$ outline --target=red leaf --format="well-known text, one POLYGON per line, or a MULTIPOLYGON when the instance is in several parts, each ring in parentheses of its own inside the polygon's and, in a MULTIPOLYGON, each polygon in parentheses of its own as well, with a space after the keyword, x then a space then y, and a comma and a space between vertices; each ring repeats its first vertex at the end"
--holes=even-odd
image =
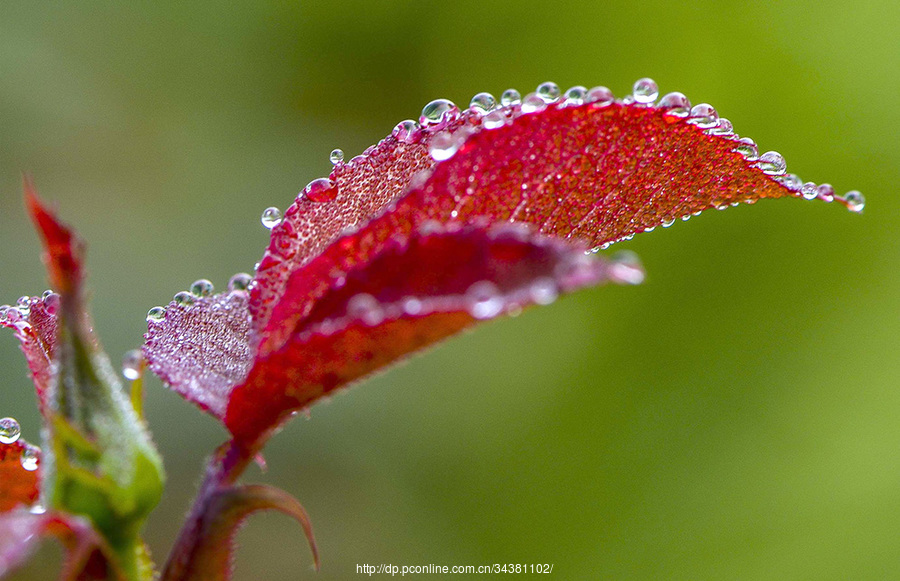
POLYGON ((47 262, 51 280, 51 285, 61 293, 66 294, 78 289, 82 279, 83 245, 73 234, 71 230, 62 224, 46 207, 38 197, 31 179, 27 175, 23 181, 26 206, 38 230, 42 235, 45 247, 45 261, 47 262))
MULTIPOLYGON (((459 297, 461 281, 476 282, 465 271, 463 261, 448 251, 436 258, 420 250, 426 243, 421 230, 432 224, 484 228, 492 224, 512 222, 530 224, 538 233, 589 247, 601 247, 710 208, 785 196, 839 200, 852 209, 861 211, 862 199, 856 191, 838 198, 827 184, 802 183, 795 175, 784 175, 783 158, 772 151, 760 157, 752 140, 737 137, 707 104, 692 109, 681 94, 670 94, 654 107, 655 85, 643 79, 635 87, 635 95, 614 102, 605 90, 571 91, 567 100, 554 100, 552 87, 523 101, 492 111, 474 107, 461 114, 445 102, 432 102, 423 112, 423 128, 401 124, 396 132, 345 165, 339 163, 328 179, 314 180, 297 199, 274 230, 250 290, 250 359, 233 362, 250 373, 237 390, 215 383, 217 416, 224 397, 229 397, 226 424, 239 439, 251 439, 274 427, 289 411, 304 407, 325 393, 421 347, 464 328, 473 321, 459 297), (402 299, 432 281, 428 296, 458 297, 451 307, 413 315, 403 310, 402 299), (372 295, 381 321, 373 326, 359 317, 343 316, 352 295, 372 295)), ((192 333, 195 341, 206 338, 202 331, 171 325, 168 333, 192 333)), ((174 387, 184 394, 197 374, 188 374, 174 387)), ((152 368, 165 365, 151 348, 147 353, 152 368)), ((510 271, 502 273, 498 287, 518 279, 510 271)), ((454 243, 464 246, 472 240, 459 234, 454 243)), ((530 275, 552 276, 552 271, 531 270, 530 275)), ((148 339, 160 338, 152 324, 148 339)), ((200 402, 204 396, 194 393, 188 398, 200 402)))
MULTIPOLYGON (((39 493, 39 476, 40 450, 19 438, 10 443, 0 443, 0 513, 4 513, 20 506, 30 506, 37 501, 39 493)), ((9 421, 8 417, 1 421, 9 421)), ((19 431, 16 423, 15 430, 19 431)))
POLYGON ((0 578, 4 578, 23 564, 46 537, 55 537, 63 546, 66 556, 64 567, 59 579, 75 581, 123 579, 122 575, 116 571, 110 560, 105 556, 113 554, 86 520, 69 515, 58 513, 45 513, 37 514, 21 509, 0 515, 0 578))
MULTIPOLYGON (((379 255, 343 275, 344 282, 317 302, 310 315, 281 348, 257 359, 246 381, 232 392, 225 423, 239 441, 252 441, 296 410, 301 409, 330 392, 485 319, 516 311, 530 305, 551 303, 559 294, 604 281, 611 277, 605 261, 585 256, 584 247, 530 234, 529 229, 501 224, 488 231, 471 227, 413 235, 407 240, 395 240, 379 255)), ((301 278, 293 276, 288 280, 286 298, 301 278)))

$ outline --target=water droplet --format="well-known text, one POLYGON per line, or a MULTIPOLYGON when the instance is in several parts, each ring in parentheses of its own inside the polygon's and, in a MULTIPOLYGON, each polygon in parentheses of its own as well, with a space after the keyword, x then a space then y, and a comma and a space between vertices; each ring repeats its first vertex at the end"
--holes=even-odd
POLYGON ((26 296, 18 297, 17 303, 17 307, 21 314, 26 316, 30 314, 30 297, 26 296))
POLYGON ((57 314, 60 306, 60 295, 51 291, 50 294, 45 294, 42 299, 43 304, 45 309, 48 314, 53 315, 57 314))
POLYGON ((676 221, 675 219, 667 219, 662 222, 662 226, 665 228, 668 228, 672 226, 676 221))
POLYGON ((44 299, 50 295, 53 294, 54 291, 50 290, 52 289, 46 289, 42 294, 41 298, 44 299))
POLYGON ((337 165, 342 163, 344 159, 344 153, 341 149, 337 148, 330 153, 329 159, 333 165, 337 165))
POLYGON ((0 443, 5 444, 10 444, 14 443, 20 438, 21 430, 18 421, 11 417, 5 417, 0 420, 0 443))
POLYGON ((801 188, 800 192, 803 197, 808 200, 815 199, 818 195, 818 188, 816 184, 812 182, 805 182, 801 188))
POLYGON ((555 279, 548 277, 541 277, 532 282, 529 288, 529 292, 531 299, 535 304, 542 305, 548 305, 555 301, 559 295, 559 291, 555 279))
POLYGON ((546 108, 546 102, 539 96, 535 93, 530 93, 522 99, 521 110, 522 114, 530 114, 542 111, 546 108))
POLYGON ((537 86, 535 94, 539 97, 546 103, 552 103, 559 100, 561 92, 557 84, 550 82, 544 82, 537 86))
POLYGON ((733 149, 733 151, 739 153, 748 161, 755 161, 758 157, 758 149, 755 143, 751 138, 743 137, 738 140, 736 145, 733 149))
POLYGON ((574 86, 567 90, 564 95, 565 99, 564 104, 567 106, 576 106, 584 104, 587 93, 587 89, 583 86, 574 86))
POLYGON ((775 151, 770 151, 761 155, 756 166, 768 175, 783 175, 786 169, 786 163, 782 155, 775 151))
POLYGON ((791 173, 777 178, 786 188, 792 191, 798 191, 801 189, 803 182, 801 178, 797 175, 791 173))
POLYGON ((124 353, 122 364, 122 375, 128 380, 133 381, 139 379, 141 375, 141 367, 143 360, 142 351, 138 349, 134 349, 124 353))
POLYGON ((861 192, 855 190, 847 192, 844 197, 844 200, 849 210, 856 213, 860 213, 864 210, 865 204, 865 199, 861 192))
POLYGON ((658 98, 659 92, 658 86, 655 81, 649 78, 642 78, 635 82, 633 86, 633 97, 635 101, 640 104, 651 104, 658 98))
POLYGON ((614 102, 614 96, 610 89, 604 86, 597 86, 588 90, 585 99, 585 103, 592 103, 599 107, 604 107, 609 105, 614 102))
POLYGON ((642 283, 645 277, 645 271, 637 254, 631 251, 619 251, 610 258, 609 275, 612 280, 620 284, 629 284, 634 285, 642 283))
POLYGON ((471 108, 482 114, 488 113, 496 108, 497 104, 494 96, 486 92, 480 92, 472 97, 469 106, 471 108))
POLYGON ((713 135, 728 136, 733 135, 733 128, 732 124, 728 119, 720 117, 715 127, 710 128, 707 132, 708 134, 713 135))
POLYGON ((689 100, 683 93, 677 92, 672 92, 663 96, 657 105, 658 108, 665 110, 666 114, 675 117, 687 117, 691 111, 691 104, 689 100))
POLYGON ((206 297, 210 295, 214 292, 214 286, 212 282, 206 279, 199 279, 192 284, 190 288, 190 292, 197 297, 206 297))
POLYGON ((2 305, 0 308, 0 323, 8 321, 9 316, 9 312, 11 308, 9 305, 2 305))
POLYGON ((510 88, 503 92, 501 96, 501 105, 505 107, 516 105, 519 105, 521 102, 521 96, 519 92, 515 89, 510 88))
POLYGON ((40 450, 38 447, 28 444, 23 448, 20 458, 21 467, 28 471, 35 471, 38 467, 39 462, 40 450))
POLYGON ((333 181, 326 177, 322 177, 311 181, 304 189, 302 193, 308 200, 318 203, 335 201, 338 193, 338 189, 333 181))
POLYGON ((502 311, 503 305, 503 300, 499 290, 495 284, 489 281, 479 281, 470 286, 465 295, 466 304, 471 315, 477 319, 488 319, 496 316, 502 311))
POLYGON ((429 145, 429 153, 434 160, 439 161, 443 161, 451 158, 457 152, 459 145, 459 141, 448 132, 444 131, 434 136, 429 145))
POLYGON ((352 297, 347 304, 347 314, 350 318, 361 320, 366 324, 370 326, 374 326, 380 324, 384 319, 384 312, 382 306, 375 297, 370 294, 365 293, 361 293, 352 297))
POLYGON ((193 305, 195 299, 194 295, 187 291, 180 291, 174 295, 173 300, 178 305, 187 307, 193 305))
POLYGON ((497 109, 485 115, 483 118, 482 124, 485 129, 495 129, 501 127, 506 124, 507 120, 504 111, 497 109))
POLYGON ((279 225, 282 220, 282 212, 276 207, 269 207, 264 210, 261 216, 261 222, 267 229, 271 229, 279 225))
POLYGON ((832 202, 834 199, 834 190, 832 185, 828 183, 822 183, 817 188, 817 194, 823 201, 828 202, 832 202))
POLYGON ((704 129, 710 129, 716 127, 718 123, 718 114, 712 106, 706 103, 702 103, 693 107, 690 112, 690 117, 687 122, 704 129))
POLYGON ((228 283, 228 287, 229 291, 247 291, 253 279, 253 278, 250 274, 244 273, 237 273, 231 277, 228 283))
POLYGON ((435 129, 440 129, 457 118, 459 111, 453 102, 446 99, 436 99, 427 104, 423 109, 419 121, 422 127, 431 127, 435 129))
POLYGON ((151 323, 156 322, 161 322, 165 318, 166 310, 163 306, 157 306, 150 309, 146 317, 146 320, 151 323))
POLYGON ((392 131, 392 136, 399 141, 406 143, 413 143, 418 140, 420 127, 414 120, 404 120, 397 124, 392 131))

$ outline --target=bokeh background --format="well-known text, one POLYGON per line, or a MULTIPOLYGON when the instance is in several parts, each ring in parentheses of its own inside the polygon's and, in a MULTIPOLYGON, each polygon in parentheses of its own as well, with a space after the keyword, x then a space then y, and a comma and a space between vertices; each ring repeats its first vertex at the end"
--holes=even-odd
MULTIPOLYGON (((899 220, 900 10, 892 0, 847 2, 452 2, 330 2, 4 2, 0 10, 0 295, 5 303, 46 288, 37 243, 21 205, 20 171, 33 172, 40 190, 89 241, 90 284, 96 325, 113 359, 140 344, 146 311, 203 276, 223 287, 231 274, 252 269, 268 238, 258 219, 267 205, 286 207, 305 183, 330 171, 328 152, 340 146, 351 158, 438 96, 463 104, 477 91, 530 90, 545 79, 566 86, 604 84, 623 96, 637 77, 651 76, 664 91, 681 90, 695 103, 710 102, 764 150, 777 149, 803 178, 865 192, 869 205, 861 217, 829 204, 782 200, 710 213, 619 245, 639 252, 649 273, 642 287, 591 289, 512 319, 491 323, 314 408, 311 419, 294 421, 268 446, 269 473, 251 469, 247 478, 280 486, 300 498, 313 518, 324 562, 316 576, 298 526, 279 514, 256 516, 240 534, 236 579, 351 579, 360 563, 421 564, 552 563, 559 579, 900 579, 900 282, 899 220)), ((163 561, 193 495, 204 456, 225 438, 225 430, 153 379, 147 388, 147 415, 169 473, 168 491, 145 531, 152 550, 163 561)), ((18 417, 29 440, 39 441, 39 421, 24 363, 10 332, 0 338, 0 414, 18 417)), ((48 579, 60 555, 50 547, 20 578, 48 579)))

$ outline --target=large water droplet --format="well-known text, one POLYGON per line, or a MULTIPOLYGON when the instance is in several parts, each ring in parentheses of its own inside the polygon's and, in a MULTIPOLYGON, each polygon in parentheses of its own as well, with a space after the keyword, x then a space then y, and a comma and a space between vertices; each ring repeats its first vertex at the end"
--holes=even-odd
POLYGON ((521 102, 521 94, 515 89, 510 88, 504 91, 501 96, 501 105, 505 107, 516 105, 519 105, 521 102))
POLYGON ((326 177, 318 178, 310 182, 304 189, 302 193, 310 201, 319 203, 326 202, 330 202, 335 200, 338 193, 338 189, 333 181, 326 177))
POLYGON ((535 93, 530 93, 522 99, 521 110, 522 114, 530 114, 537 113, 544 110, 547 106, 546 101, 535 93))
POLYGON ((404 120, 397 124, 392 131, 392 136, 399 141, 406 143, 413 143, 418 140, 420 127, 414 120, 404 120))
POLYGON ((488 319, 497 316, 502 311, 503 305, 503 299, 497 286, 493 283, 489 281, 479 281, 470 286, 465 295, 466 304, 471 315, 477 319, 488 319))
POLYGON ((157 306, 150 309, 146 317, 146 320, 151 323, 156 322, 160 322, 165 318, 166 310, 163 306, 157 306))
POLYGON ((187 291, 180 291, 174 295, 173 300, 178 305, 187 307, 193 305, 195 299, 194 295, 187 291))
POLYGON ((281 223, 283 217, 281 211, 276 207, 269 207, 264 210, 261 216, 261 222, 267 229, 271 229, 277 226, 281 223))
POLYGON ((443 128, 447 124, 457 118, 459 111, 453 102, 446 99, 436 99, 427 104, 423 109, 420 117, 419 122, 423 127, 433 127, 437 129, 443 128))
POLYGON ((539 97, 546 103, 552 103, 559 100, 561 92, 559 87, 556 83, 550 82, 544 82, 537 86, 535 94, 539 97))
POLYGON ((40 450, 38 447, 28 444, 23 448, 20 458, 21 467, 28 471, 34 471, 38 468, 39 462, 40 450))
POLYGON ((817 196, 826 202, 833 202, 835 193, 832 185, 828 183, 822 183, 817 188, 817 196))
POLYGON ((751 138, 743 137, 738 140, 733 150, 734 151, 742 155, 747 161, 755 161, 758 157, 758 149, 756 144, 751 138))
POLYGON ((489 130, 499 128, 506 124, 507 120, 504 111, 497 109, 487 114, 483 117, 482 124, 484 128, 489 130))
POLYGON ((459 145, 459 141, 452 135, 446 131, 434 136, 429 145, 429 153, 434 160, 439 161, 443 161, 451 158, 457 152, 459 145))
MULTIPOLYGON (((640 284, 645 279, 645 271, 637 254, 631 251, 619 251, 610 258, 609 275, 612 280, 620 284, 640 284)), ((688 213, 687 218, 691 217, 688 213)))
POLYGON ((689 100, 683 93, 677 92, 672 92, 663 96, 657 105, 658 108, 665 110, 666 114, 675 117, 686 117, 690 114, 691 108, 691 104, 689 100))
POLYGON ((656 82, 649 78, 643 78, 636 81, 633 86, 633 95, 634 101, 640 104, 651 104, 658 98, 659 92, 658 86, 656 82))
POLYGON ((782 155, 775 151, 770 151, 761 155, 756 166, 768 175, 783 175, 786 169, 786 163, 782 155))
POLYGON ((734 133, 732 123, 726 118, 720 117, 715 127, 710 128, 708 131, 709 134, 714 135, 729 136, 734 133))
POLYGON ((486 92, 480 92, 473 96, 470 102, 469 107, 479 113, 484 114, 493 110, 496 108, 497 104, 494 96, 486 92))
POLYGON ((710 129, 716 127, 718 123, 718 114, 712 106, 706 103, 702 103, 693 107, 690 112, 690 118, 688 119, 688 123, 694 124, 703 129, 710 129))
POLYGON ((592 103, 599 107, 604 107, 609 105, 614 102, 614 96, 611 90, 604 86, 597 86, 588 90, 585 99, 585 103, 592 103))
POLYGON ((343 162, 344 158, 344 153, 341 149, 337 148, 330 153, 329 159, 333 165, 337 165, 343 162))
POLYGON ((20 438, 21 430, 18 421, 11 417, 5 417, 0 420, 0 443, 5 444, 10 444, 14 443, 20 438))
POLYGON ((237 273, 231 277, 228 283, 228 287, 229 291, 247 291, 253 278, 250 274, 244 273, 237 273))
POLYGON ((564 103, 567 106, 576 106, 584 104, 587 93, 587 89, 583 86, 574 86, 567 90, 564 95, 565 100, 564 103))
POLYGON ((192 284, 190 288, 190 292, 197 297, 206 297, 210 295, 214 292, 214 286, 212 282, 206 279, 199 279, 192 284))
POLYGON ((855 190, 847 192, 844 197, 844 201, 845 201, 849 210, 856 213, 860 213, 864 210, 865 204, 865 199, 861 192, 855 190))
POLYGON ((51 291, 50 294, 45 294, 42 299, 43 304, 45 309, 48 314, 53 315, 57 314, 60 306, 60 296, 56 293, 51 291))
POLYGON ((133 381, 139 379, 141 375, 141 367, 143 360, 142 352, 138 349, 134 349, 124 353, 122 364, 122 375, 128 380, 133 381))
POLYGON ((22 296, 17 299, 17 307, 21 314, 26 316, 30 314, 30 308, 31 304, 30 301, 30 297, 26 296, 22 296))
POLYGON ((815 199, 818 195, 818 188, 816 184, 812 182, 807 182, 802 185, 800 192, 803 197, 808 200, 815 199))

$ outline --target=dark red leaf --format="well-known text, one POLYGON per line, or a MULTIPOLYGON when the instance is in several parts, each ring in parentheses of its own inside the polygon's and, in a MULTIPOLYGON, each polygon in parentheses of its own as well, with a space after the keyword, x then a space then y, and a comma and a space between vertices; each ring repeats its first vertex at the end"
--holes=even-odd
POLYGON ((0 513, 4 513, 20 506, 30 506, 37 501, 39 493, 39 474, 40 452, 38 448, 29 444, 20 438, 10 443, 0 443, 0 513))
POLYGON ((111 580, 124 578, 115 569, 110 560, 105 556, 112 554, 100 537, 87 521, 78 517, 57 513, 33 513, 23 509, 0 514, 0 578, 4 578, 23 564, 45 538, 54 537, 62 544, 66 555, 65 564, 59 579, 68 581, 111 580))
MULTIPOLYGON (((206 383, 195 371, 179 376, 176 369, 160 372, 180 391, 220 416, 223 400, 229 397, 226 424, 239 439, 251 439, 274 427, 290 411, 307 406, 323 394, 473 323, 459 287, 478 283, 457 256, 422 254, 429 229, 451 226, 484 230, 494 223, 524 223, 540 234, 594 250, 707 209, 785 196, 838 200, 857 212, 863 206, 858 191, 839 198, 827 184, 802 183, 795 175, 784 175, 783 158, 773 151, 760 156, 752 140, 739 138, 708 104, 692 108, 681 94, 670 94, 654 107, 644 79, 633 96, 614 102, 604 90, 576 93, 567 100, 553 99, 551 92, 491 111, 475 107, 461 113, 448 102, 434 101, 423 111, 422 128, 406 121, 380 143, 306 187, 275 228, 250 289, 249 360, 236 358, 228 365, 235 372, 206 383), (428 287, 427 297, 457 297, 422 315, 404 310, 404 299, 428 287), (378 325, 344 313, 358 296, 370 296, 378 325), (235 390, 235 378, 249 368, 247 379, 235 390)), ((165 332, 204 341, 208 332, 174 322, 165 332)), ((500 288, 520 280, 509 271, 493 282, 500 288)), ((166 367, 159 354, 148 349, 152 369, 166 367)), ((209 352, 226 359, 229 349, 203 348, 197 354, 209 352)), ((179 369, 201 369, 205 363, 180 362, 179 369)), ((147 341, 164 341, 152 323, 147 341)), ((460 234, 453 242, 464 246, 472 240, 460 234)), ((243 345, 238 335, 228 332, 228 340, 243 345)), ((550 270, 539 273, 561 285, 550 270)), ((504 312, 513 302, 503 293, 504 312)))
POLYGON ((46 250, 45 257, 50 275, 52 286, 64 294, 76 289, 80 284, 82 277, 83 245, 73 234, 71 230, 58 221, 56 217, 46 207, 38 197, 31 179, 27 175, 24 179, 24 187, 26 206, 38 230, 42 235, 46 250))
MULTIPOLYGON (((340 276, 344 280, 318 301, 309 318, 280 349, 257 359, 247 379, 232 394, 225 422, 237 439, 251 442, 295 410, 303 409, 327 393, 389 365, 395 361, 483 320, 521 311, 526 306, 551 303, 558 295, 613 278, 605 260, 585 256, 585 247, 531 234, 527 226, 502 224, 488 230, 455 226, 443 232, 430 225, 426 234, 415 234, 406 240, 393 239, 380 255, 340 276)), ((299 278, 289 278, 286 298, 299 278)))

